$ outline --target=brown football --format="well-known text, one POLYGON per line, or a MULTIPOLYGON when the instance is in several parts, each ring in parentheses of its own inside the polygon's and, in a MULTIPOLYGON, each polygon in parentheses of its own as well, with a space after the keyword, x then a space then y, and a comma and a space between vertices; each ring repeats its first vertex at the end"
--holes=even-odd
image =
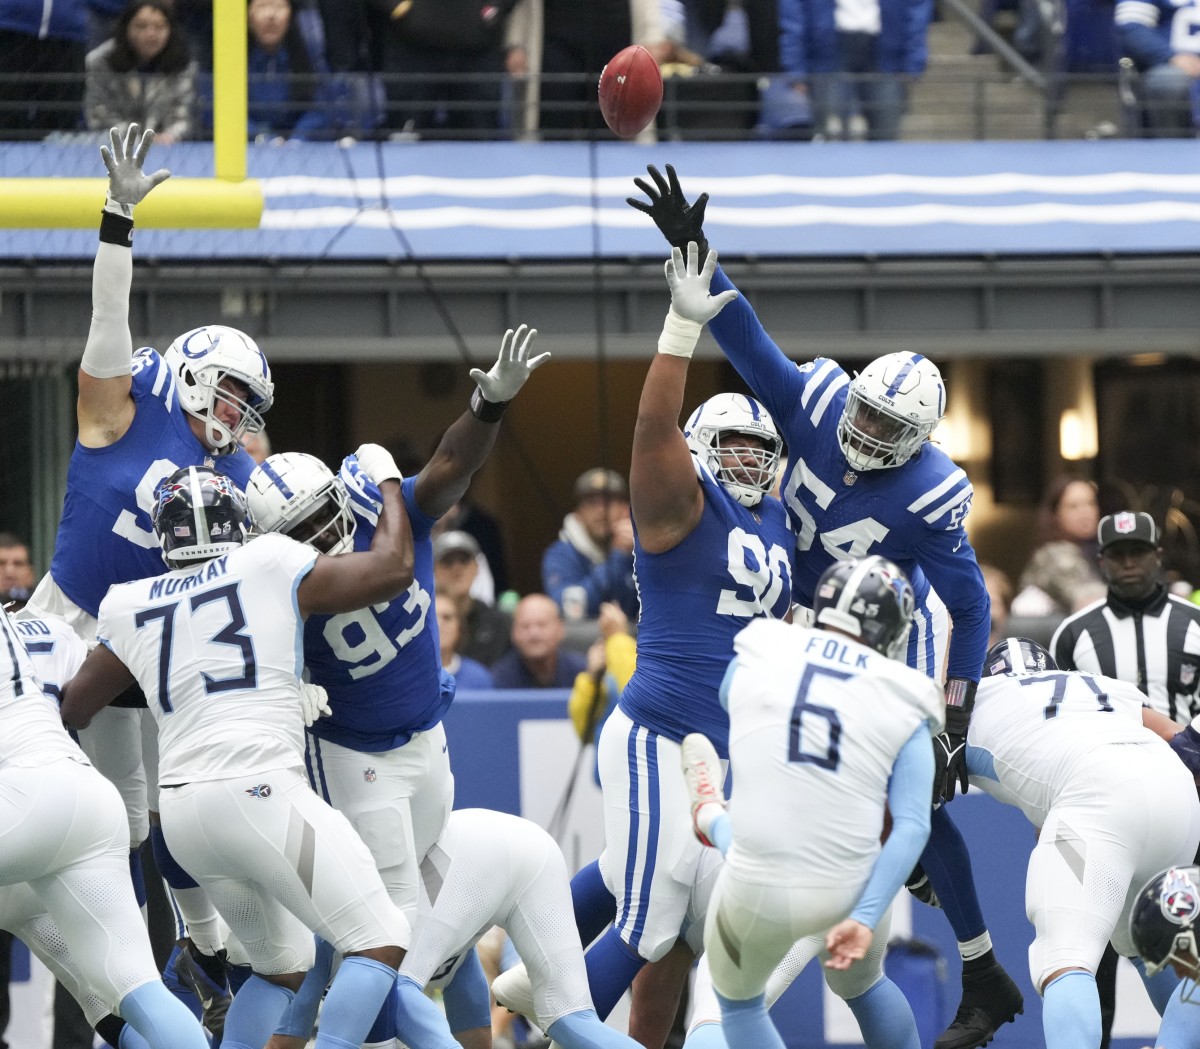
POLYGON ((600 108, 606 124, 619 137, 625 139, 633 138, 653 121, 661 105, 663 94, 663 84, 658 65, 646 49, 638 45, 632 45, 617 53, 606 65, 600 75, 598 90, 600 108))

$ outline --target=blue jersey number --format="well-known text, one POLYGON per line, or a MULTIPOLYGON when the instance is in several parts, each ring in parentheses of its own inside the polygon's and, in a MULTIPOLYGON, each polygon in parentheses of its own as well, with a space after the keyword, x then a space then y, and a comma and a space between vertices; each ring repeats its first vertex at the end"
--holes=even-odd
POLYGON ((1043 713, 1044 720, 1051 720, 1057 716, 1066 696, 1066 691, 1069 681, 1076 680, 1086 685, 1099 705, 1100 712, 1112 712, 1113 708, 1109 702, 1107 693, 1103 692, 1094 680, 1086 675, 1050 672, 1039 674, 1035 677, 1026 677, 1018 678, 1020 685, 1025 686, 1041 684, 1053 684, 1053 690, 1050 701, 1045 707, 1043 713))
MULTIPOLYGON (((257 670, 252 640, 244 631, 247 624, 236 583, 230 583, 210 591, 196 594, 187 602, 191 614, 212 603, 224 602, 229 615, 229 622, 209 637, 208 644, 232 646, 238 650, 242 660, 241 672, 220 679, 203 672, 206 694, 210 695, 228 691, 243 690, 249 691, 257 688, 257 670)), ((158 699, 164 713, 171 713, 173 709, 170 698, 170 673, 176 614, 182 601, 138 611, 135 616, 135 625, 140 629, 156 621, 160 621, 158 680, 158 699)))
POLYGON ((377 673, 393 661, 401 649, 423 630, 430 605, 430 596, 415 579, 402 599, 353 612, 331 616, 324 626, 323 637, 336 658, 349 666, 348 673, 351 680, 358 680, 377 673), (408 625, 390 638, 379 618, 399 602, 402 611, 407 614, 408 625))
POLYGON ((810 687, 817 676, 825 676, 841 681, 853 677, 849 672, 811 665, 806 666, 800 681, 790 720, 788 762, 812 764, 836 773, 840 760, 839 746, 842 726, 838 712, 830 707, 809 703, 807 699, 810 687), (805 719, 817 735, 817 752, 803 750, 805 719), (819 752, 820 742, 824 742, 824 753, 819 752))

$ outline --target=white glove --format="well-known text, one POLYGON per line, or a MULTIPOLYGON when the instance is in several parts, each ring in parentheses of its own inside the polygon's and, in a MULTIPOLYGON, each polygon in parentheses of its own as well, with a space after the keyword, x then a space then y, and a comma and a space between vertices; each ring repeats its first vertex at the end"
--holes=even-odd
POLYGON ((111 149, 107 146, 100 146, 101 157, 109 173, 109 186, 104 209, 131 219, 133 207, 147 196, 151 190, 171 176, 167 169, 160 169, 147 177, 142 170, 150 147, 154 140, 155 132, 149 128, 139 137, 139 124, 130 124, 123 141, 117 127, 110 129, 111 149))
POLYGON ((328 697, 326 689, 318 685, 301 681, 300 686, 302 712, 306 726, 311 727, 321 716, 329 716, 332 712, 328 702, 328 697))
POLYGON ((739 293, 734 289, 713 297, 709 292, 710 283, 715 271, 718 257, 715 251, 709 251, 702 270, 698 268, 698 248, 695 242, 689 242, 686 268, 682 252, 677 248, 672 248, 672 255, 665 265, 665 274, 671 293, 671 310, 680 318, 701 325, 705 324, 718 314, 727 304, 737 298, 739 293))
POLYGON ((367 443, 360 446, 355 453, 359 466, 377 486, 387 480, 401 481, 403 476, 390 452, 378 444, 367 443))
POLYGON ((510 329, 505 333, 497 361, 487 373, 477 368, 471 369, 470 376, 477 384, 483 399, 496 405, 506 403, 513 399, 535 369, 552 355, 547 351, 533 358, 528 358, 528 351, 538 331, 522 324, 517 330, 510 329))

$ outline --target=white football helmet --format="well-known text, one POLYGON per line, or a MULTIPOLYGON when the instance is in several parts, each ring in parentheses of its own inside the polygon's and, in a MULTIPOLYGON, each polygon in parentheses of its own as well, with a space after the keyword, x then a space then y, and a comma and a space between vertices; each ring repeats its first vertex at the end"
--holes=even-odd
POLYGON ((273 384, 267 359, 252 338, 237 329, 220 325, 208 325, 184 333, 172 343, 163 356, 175 375, 181 405, 188 413, 205 422, 207 444, 220 455, 235 451, 241 436, 263 430, 263 415, 273 404, 273 384), (240 412, 239 422, 231 429, 216 418, 215 409, 221 403, 232 405, 240 412), (247 387, 245 398, 221 388, 220 383, 227 377, 247 387))
POLYGON ((740 394, 724 393, 710 398, 699 406, 688 420, 683 432, 690 449, 711 472, 731 496, 744 506, 753 507, 773 489, 780 464, 783 442, 771 416, 756 400, 740 394), (744 449, 738 452, 741 464, 727 467, 722 462, 721 443, 726 436, 736 434, 748 435, 760 439, 765 446, 761 449, 744 449))
POLYGON ((341 479, 316 457, 304 453, 291 452, 272 454, 254 469, 248 481, 246 495, 251 517, 257 531, 283 533, 326 554, 339 554, 352 551, 357 521, 350 509, 348 493, 341 479))
POLYGON ((862 471, 900 466, 913 456, 937 426, 945 410, 945 388, 939 371, 933 363, 919 354, 898 352, 878 357, 852 380, 838 429, 838 438, 845 457, 853 468, 862 471))

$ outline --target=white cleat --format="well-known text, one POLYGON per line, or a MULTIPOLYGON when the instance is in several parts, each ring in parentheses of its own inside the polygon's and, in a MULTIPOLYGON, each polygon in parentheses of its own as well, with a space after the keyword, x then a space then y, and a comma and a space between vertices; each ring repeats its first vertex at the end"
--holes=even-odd
POLYGON ((493 983, 491 989, 497 1003, 512 1012, 523 1016, 534 1024, 538 1023, 533 994, 532 985, 525 965, 522 963, 500 974, 493 983))
POLYGON ((701 733, 692 733, 684 737, 681 746, 681 764, 691 803, 693 827, 697 838, 706 846, 713 845, 709 833, 712 823, 726 808, 722 789, 723 775, 720 759, 710 740, 701 733))

